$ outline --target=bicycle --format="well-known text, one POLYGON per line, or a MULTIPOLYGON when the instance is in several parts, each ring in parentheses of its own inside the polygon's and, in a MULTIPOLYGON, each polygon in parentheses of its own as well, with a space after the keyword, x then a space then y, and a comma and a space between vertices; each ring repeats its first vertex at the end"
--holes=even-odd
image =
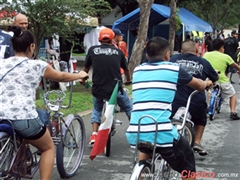
MULTIPOLYGON (((182 129, 182 136, 184 136, 187 140, 189 143, 191 147, 193 147, 195 140, 194 124, 191 120, 191 116, 189 112, 187 112, 187 115, 185 124, 183 128, 182 129)), ((174 126, 178 129, 178 126, 180 126, 180 130, 184 119, 184 115, 187 108, 188 110, 188 107, 179 107, 178 111, 175 114, 172 120, 171 121, 174 126)))
MULTIPOLYGON (((117 125, 121 125, 122 123, 122 121, 117 119, 116 120, 116 115, 114 112, 114 117, 110 132, 109 133, 107 143, 104 150, 104 155, 105 153, 106 157, 109 157, 110 156, 111 148, 111 140, 112 136, 114 136, 116 132, 116 127, 117 125)), ((106 100, 102 100, 104 101, 104 105, 102 113, 103 115, 102 115, 103 117, 106 108, 106 106, 108 102, 106 100)))
MULTIPOLYGON (((51 116, 52 123, 48 119, 48 128, 50 131, 54 144, 57 146, 56 151, 56 160, 57 168, 61 178, 68 178, 74 176, 79 167, 82 160, 85 146, 85 142, 86 136, 84 123, 81 117, 78 115, 69 114, 66 118, 62 117, 65 115, 60 111, 60 109, 69 107, 71 103, 72 97, 72 84, 71 82, 70 91, 70 95, 69 102, 67 106, 62 105, 64 99, 66 95, 63 91, 59 90, 48 91, 47 93, 43 94, 43 97, 46 102, 46 106, 54 113, 51 116), (57 100, 50 100, 48 99, 51 94, 57 94, 57 100)), ((0 160, 1 158, 0 167, 0 179, 9 179, 14 178, 17 180, 24 178, 32 179, 39 168, 39 165, 41 153, 37 150, 36 150, 15 132, 10 120, 3 120, 0 124, 0 160)))
MULTIPOLYGON (((114 136, 116 132, 116 127, 117 125, 121 125, 123 121, 116 119, 116 113, 114 113, 114 117, 110 132, 109 131, 108 139, 106 145, 104 149, 104 154, 108 157, 110 156, 111 148, 111 140, 112 136, 114 136)), ((104 105, 103 106, 102 113, 101 122, 103 123, 105 120, 104 114, 106 109, 107 103, 108 105, 108 100, 106 99, 104 99, 102 100, 104 105)), ((86 88, 93 87, 91 86, 93 85, 88 82, 86 82, 85 85, 86 88)), ((115 107, 116 109, 116 106, 115 107)))
MULTIPOLYGON (((134 168, 130 177, 130 180, 150 179, 153 180, 169 180, 169 178, 172 178, 181 177, 180 174, 173 170, 167 162, 162 158, 160 154, 156 152, 156 143, 158 132, 158 123, 156 119, 151 116, 147 115, 145 115, 140 118, 138 122, 138 130, 137 139, 133 162, 134 168), (155 124, 156 128, 154 141, 153 143, 149 142, 139 142, 140 133, 140 123, 143 118, 150 118, 155 124), (138 162, 137 161, 137 156, 138 150, 141 151, 151 153, 153 159, 149 160, 142 160, 138 162), (174 177, 169 177, 173 175, 174 177), (156 168, 157 166, 158 164, 158 168, 156 168)), ((189 95, 186 107, 183 118, 181 124, 178 124, 176 127, 178 131, 181 135, 185 135, 183 134, 184 130, 185 125, 186 126, 188 110, 190 105, 191 99, 198 91, 196 90, 189 95)))
POLYGON ((215 116, 215 112, 219 113, 221 112, 221 108, 223 101, 223 99, 221 93, 222 92, 221 88, 219 84, 216 84, 212 89, 211 95, 209 103, 209 107, 208 111, 209 117, 210 120, 214 120, 215 116))

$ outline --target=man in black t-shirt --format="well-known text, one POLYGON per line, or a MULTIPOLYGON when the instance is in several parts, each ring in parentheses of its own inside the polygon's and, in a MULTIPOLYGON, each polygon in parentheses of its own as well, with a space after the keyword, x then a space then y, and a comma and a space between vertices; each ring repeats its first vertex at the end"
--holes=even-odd
MULTIPOLYGON (((228 37, 225 41, 224 49, 224 53, 227 54, 236 62, 237 58, 236 60, 236 54, 238 46, 237 32, 234 29, 231 33, 231 37, 228 37)), ((225 74, 231 73, 230 76, 230 80, 231 80, 232 74, 233 73, 235 72, 235 68, 233 68, 229 66, 226 71, 225 73, 227 73, 225 74)), ((230 83, 235 83, 233 82, 231 81, 232 82, 230 83)))
MULTIPOLYGON (((88 72, 92 65, 93 71, 92 82, 93 80, 92 92, 94 99, 94 106, 91 118, 92 127, 93 131, 92 135, 90 138, 89 145, 93 145, 97 136, 98 128, 101 122, 101 117, 103 105, 104 104, 103 100, 108 100, 110 97, 117 82, 115 79, 122 80, 120 70, 120 66, 124 71, 126 78, 125 84, 131 83, 130 74, 126 61, 125 56, 122 51, 114 46, 111 42, 114 36, 114 32, 109 28, 105 28, 100 31, 99 36, 99 42, 101 42, 101 45, 92 46, 88 51, 85 62, 85 66, 84 71, 88 72)), ((130 118, 131 113, 132 109, 132 103, 128 97, 125 91, 122 90, 122 81, 120 81, 120 88, 118 93, 117 102, 119 106, 126 114, 130 118)))
POLYGON ((231 34, 232 36, 226 39, 225 42, 224 49, 224 53, 227 54, 236 62, 236 60, 235 56, 238 46, 238 41, 236 37, 237 35, 237 33, 234 29, 231 34))
MULTIPOLYGON (((213 82, 218 81, 218 75, 211 65, 208 61, 196 55, 197 50, 196 49, 195 42, 191 40, 187 40, 182 43, 182 48, 181 53, 171 57, 170 61, 178 63, 183 68, 190 74, 194 77, 204 80, 208 78, 213 82)), ((203 155, 208 153, 204 149, 201 144, 201 140, 205 127, 207 120, 206 112, 207 106, 205 92, 199 92, 192 98, 190 106, 189 111, 192 117, 192 121, 194 122, 195 136, 195 143, 193 147, 194 150, 202 152, 202 156, 203 155)), ((188 86, 179 85, 172 105, 172 117, 176 113, 179 107, 185 107, 187 103, 187 100, 190 94, 195 90, 188 86)))

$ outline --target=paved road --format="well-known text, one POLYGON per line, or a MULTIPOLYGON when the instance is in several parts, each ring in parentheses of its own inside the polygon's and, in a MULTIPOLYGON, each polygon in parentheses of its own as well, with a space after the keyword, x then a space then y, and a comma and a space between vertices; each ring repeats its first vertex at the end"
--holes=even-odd
MULTIPOLYGON (((240 150, 240 121, 233 121, 229 119, 230 112, 229 111, 228 104, 224 103, 221 114, 217 114, 215 120, 208 123, 202 141, 203 146, 209 151, 209 155, 204 157, 195 154, 197 169, 198 173, 210 173, 214 172, 218 177, 212 178, 197 178, 204 180, 208 179, 221 180, 240 180, 240 158, 239 154, 240 150)), ((83 161, 76 175, 69 180, 128 180, 132 169, 133 152, 128 145, 125 136, 125 131, 129 124, 124 113, 118 113, 116 118, 123 120, 123 124, 121 126, 117 126, 117 132, 112 139, 112 150, 110 158, 103 155, 97 156, 92 162, 89 158, 91 148, 86 147, 83 161)), ((83 117, 85 123, 87 136, 87 141, 91 133, 90 115, 88 115, 83 117)), ((52 179, 56 180, 60 179, 56 168, 54 168, 54 174, 52 179)), ((239 85, 235 83, 234 87, 238 93, 236 97, 240 98, 239 85)), ((240 115, 240 101, 238 100, 237 111, 240 115)), ((236 74, 233 79, 238 82, 236 74)))

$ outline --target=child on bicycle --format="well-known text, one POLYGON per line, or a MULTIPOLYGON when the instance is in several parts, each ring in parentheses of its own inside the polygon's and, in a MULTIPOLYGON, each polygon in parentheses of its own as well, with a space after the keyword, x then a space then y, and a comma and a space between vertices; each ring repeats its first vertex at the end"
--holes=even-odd
POLYGON ((222 96, 224 100, 229 99, 230 111, 230 119, 235 120, 239 120, 240 118, 236 112, 236 107, 237 101, 236 92, 228 77, 223 73, 221 72, 225 72, 228 66, 230 66, 237 69, 238 73, 240 72, 240 67, 229 55, 225 54, 224 53, 224 46, 225 42, 220 39, 216 39, 213 41, 213 45, 214 51, 205 53, 203 58, 205 58, 211 64, 213 68, 220 71, 218 83, 220 84, 222 91, 222 96))
MULTIPOLYGON (((138 130, 138 120, 144 115, 149 115, 156 119, 158 123, 158 132, 156 144, 157 148, 156 151, 161 154, 164 159, 169 163, 172 168, 180 173, 182 173, 183 179, 195 179, 195 177, 189 177, 187 173, 196 172, 194 154, 187 140, 179 134, 176 128, 172 124, 170 119, 172 103, 177 89, 177 85, 184 84, 200 91, 202 91, 207 87, 211 85, 213 81, 203 81, 193 77, 189 74, 177 64, 168 62, 170 58, 170 49, 168 41, 166 39, 159 37, 154 37, 147 43, 146 48, 148 62, 142 64, 135 68, 133 75, 133 89, 132 93, 133 103, 133 109, 129 126, 126 133, 127 139, 131 146, 136 146, 136 141, 138 130)), ((147 142, 154 143, 155 133, 155 125, 153 121, 147 117, 141 120, 140 137, 139 142, 147 142)), ((144 152, 140 152, 138 160, 146 160, 151 158, 151 154, 144 152)))

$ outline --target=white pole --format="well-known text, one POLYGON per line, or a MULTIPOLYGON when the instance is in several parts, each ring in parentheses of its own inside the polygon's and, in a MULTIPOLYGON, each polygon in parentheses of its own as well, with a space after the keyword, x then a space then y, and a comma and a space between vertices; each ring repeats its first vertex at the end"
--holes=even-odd
POLYGON ((182 24, 182 41, 185 41, 185 27, 183 23, 182 24))

